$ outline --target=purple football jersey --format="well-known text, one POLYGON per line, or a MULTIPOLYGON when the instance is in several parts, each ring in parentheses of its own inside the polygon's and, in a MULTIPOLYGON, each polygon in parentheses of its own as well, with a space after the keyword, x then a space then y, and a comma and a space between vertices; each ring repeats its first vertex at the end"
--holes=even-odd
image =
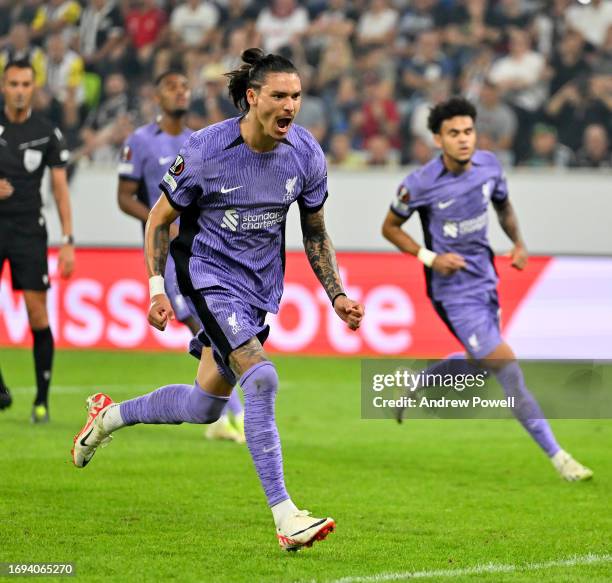
POLYGON ((426 247, 439 254, 454 252, 465 257, 466 267, 451 276, 443 276, 426 267, 427 294, 435 301, 453 301, 462 295, 495 289, 498 279, 493 263, 493 254, 488 242, 488 206, 490 200, 501 202, 508 197, 507 182, 499 162, 492 152, 477 150, 473 155, 471 169, 461 174, 453 174, 446 169, 440 156, 409 175, 403 180, 390 209, 400 217, 407 218, 416 210, 420 215, 426 247))
POLYGON ((162 131, 158 124, 154 122, 140 127, 129 136, 123 147, 118 171, 119 177, 133 180, 139 183, 138 199, 150 208, 155 204, 160 195, 159 184, 162 177, 174 160, 181 147, 192 134, 192 130, 186 128, 178 135, 171 135, 162 131))
POLYGON ((325 158, 320 146, 306 129, 294 124, 283 141, 270 152, 256 153, 245 144, 240 133, 240 118, 232 118, 195 132, 181 150, 173 165, 163 177, 160 186, 173 206, 182 213, 179 237, 171 244, 182 291, 218 287, 232 290, 252 305, 273 313, 277 312, 283 289, 284 267, 284 233, 287 211, 294 201, 310 213, 322 208, 327 195, 327 172, 325 158))

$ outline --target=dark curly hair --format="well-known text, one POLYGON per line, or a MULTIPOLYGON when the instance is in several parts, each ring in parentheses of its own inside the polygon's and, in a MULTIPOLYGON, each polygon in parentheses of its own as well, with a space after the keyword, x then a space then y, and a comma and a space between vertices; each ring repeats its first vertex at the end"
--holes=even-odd
POLYGON ((439 134, 443 122, 457 116, 470 116, 474 122, 477 116, 477 112, 475 106, 468 100, 459 96, 455 96, 446 101, 441 103, 430 109, 430 113, 428 119, 428 127, 431 132, 435 134, 439 134))
POLYGON ((233 102, 238 109, 244 112, 248 112, 249 106, 246 96, 247 88, 260 88, 263 84, 267 73, 299 73, 290 60, 280 55, 274 54, 266 54, 259 48, 249 48, 240 55, 244 63, 239 68, 224 74, 229 79, 228 90, 230 96, 233 102))

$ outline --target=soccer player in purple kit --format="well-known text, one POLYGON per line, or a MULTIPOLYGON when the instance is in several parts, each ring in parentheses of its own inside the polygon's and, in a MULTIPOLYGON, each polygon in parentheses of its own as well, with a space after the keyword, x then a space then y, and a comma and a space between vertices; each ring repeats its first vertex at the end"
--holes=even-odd
POLYGON ((499 306, 496 288, 498 280, 487 235, 489 201, 493 202, 501 227, 514 244, 511 252, 512 266, 520 270, 525 267, 528 255, 520 234, 517 217, 509 200, 506 180, 499 162, 492 152, 476 150, 475 107, 466 99, 455 97, 432 108, 428 121, 428 126, 442 154, 406 177, 401 184, 382 227, 383 235, 401 251, 416 256, 425 266, 427 292, 437 313, 466 349, 468 359, 449 358, 427 369, 426 374, 455 373, 461 368, 473 373, 486 368, 492 371, 508 396, 514 396, 517 405, 513 410, 514 415, 551 460, 553 465, 565 480, 574 481, 590 479, 593 474, 559 446, 541 409, 526 387, 521 369, 511 348, 500 336, 499 306), (419 213, 424 233, 425 246, 421 246, 401 228, 415 210, 419 213))
POLYGON ((204 327, 192 344, 192 353, 201 355, 195 385, 170 385, 119 405, 101 392, 88 398, 88 420, 74 440, 73 462, 83 468, 91 459, 99 445, 107 444, 114 430, 138 423, 209 423, 217 419, 238 376, 245 396, 245 432, 248 447, 273 516, 279 543, 283 550, 295 550, 323 539, 336 527, 333 518, 315 518, 297 508, 285 489, 281 445, 275 421, 275 396, 280 384, 274 364, 268 360, 262 346, 270 330, 264 321, 267 312, 277 312, 283 288, 285 219, 290 205, 298 201, 305 252, 337 315, 354 331, 360 326, 364 307, 345 296, 332 244, 325 227, 323 209, 327 194, 327 175, 325 157, 318 143, 308 131, 292 122, 300 109, 301 87, 299 75, 292 63, 280 55, 264 54, 260 49, 249 49, 241 55, 245 64, 228 74, 230 95, 244 115, 212 125, 193 134, 161 181, 163 193, 149 215, 145 237, 145 255, 151 290, 150 323, 162 331, 174 314, 162 284, 169 244, 169 227, 180 214, 180 233, 171 245, 181 291, 192 299, 204 327), (210 345, 213 351, 200 351, 204 345, 210 345))
MULTIPOLYGON (((180 70, 169 70, 160 75, 155 81, 157 102, 162 113, 155 122, 144 125, 130 135, 123 146, 118 172, 119 176, 117 197, 119 206, 123 212, 141 221, 144 227, 151 209, 159 197, 159 184, 167 169, 175 159, 181 147, 192 134, 192 130, 186 127, 185 120, 191 93, 187 77, 180 70)), ((175 318, 185 324, 195 336, 201 326, 192 303, 180 293, 173 258, 168 257, 164 277, 164 287, 174 312, 175 318)), ((232 414, 231 422, 225 410, 218 420, 207 426, 206 435, 208 439, 226 439, 244 443, 244 417, 242 404, 236 389, 231 395, 226 409, 232 414)), ((170 225, 170 239, 174 239, 178 233, 178 221, 170 225)))

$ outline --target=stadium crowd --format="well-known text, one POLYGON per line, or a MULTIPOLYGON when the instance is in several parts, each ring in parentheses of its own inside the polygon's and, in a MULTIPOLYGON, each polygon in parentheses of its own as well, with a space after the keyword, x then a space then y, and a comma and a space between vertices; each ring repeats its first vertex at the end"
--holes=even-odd
POLYGON ((425 163, 436 151, 426 126, 429 107, 458 92, 477 102, 479 146, 496 152, 505 166, 611 168, 610 141, 612 137, 612 0, 597 0, 581 4, 574 0, 197 0, 0 0, 0 71, 10 59, 29 59, 36 71, 36 108, 45 111, 63 131, 72 150, 72 161, 115 162, 123 141, 137 126, 155 119, 154 77, 170 67, 183 69, 190 79, 193 97, 188 122, 195 130, 237 114, 227 94, 224 72, 239 66, 241 50, 255 45, 291 58, 301 72, 304 99, 297 122, 309 128, 323 146, 331 164, 350 169, 425 163))

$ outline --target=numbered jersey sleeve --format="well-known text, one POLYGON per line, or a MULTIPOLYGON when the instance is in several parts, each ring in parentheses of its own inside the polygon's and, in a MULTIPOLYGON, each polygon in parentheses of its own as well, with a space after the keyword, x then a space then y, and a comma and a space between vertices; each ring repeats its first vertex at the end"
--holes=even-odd
POLYGON ((301 193, 298 202, 300 209, 309 212, 316 212, 321 209, 325 202, 328 195, 327 180, 327 169, 326 160, 322 150, 318 143, 316 143, 310 159, 309 171, 306 180, 304 188, 301 193))
POLYGON ((121 151, 120 161, 118 167, 118 174, 120 178, 137 181, 140 181, 144 176, 143 166, 145 155, 143 144, 136 133, 132 133, 128 138, 124 144, 121 151))
POLYGON ((166 196, 171 205, 178 211, 183 211, 203 193, 202 185, 201 172, 203 165, 202 153, 203 149, 201 139, 197 134, 193 134, 181 148, 175 160, 163 177, 159 186, 166 196))
POLYGON ((45 162, 48 167, 64 167, 68 161, 70 154, 61 131, 57 128, 54 128, 50 137, 49 147, 46 153, 46 158, 45 162))
POLYGON ((413 174, 409 176, 405 178, 399 186, 390 206, 391 211, 395 214, 403 218, 409 218, 419 205, 419 190, 418 183, 413 174))

